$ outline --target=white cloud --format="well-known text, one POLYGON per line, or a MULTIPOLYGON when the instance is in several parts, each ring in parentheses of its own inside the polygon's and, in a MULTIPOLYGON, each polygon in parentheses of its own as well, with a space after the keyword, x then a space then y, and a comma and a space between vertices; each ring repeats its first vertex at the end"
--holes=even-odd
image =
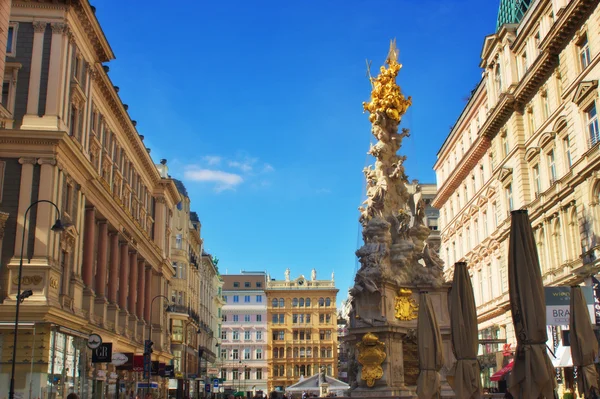
POLYGON ((233 168, 237 168, 246 173, 251 172, 253 168, 253 164, 257 161, 253 160, 249 160, 247 161, 242 161, 244 162, 236 161, 230 161, 229 160, 228 165, 233 168))
POLYGON ((212 182, 217 183, 215 190, 218 192, 233 189, 244 181, 241 175, 217 170, 203 169, 195 167, 189 167, 184 173, 185 178, 193 181, 202 182, 212 182))
POLYGON ((269 173, 274 171, 275 170, 273 166, 267 163, 265 163, 263 167, 263 173, 269 173))
POLYGON ((203 159, 207 164, 212 166, 219 165, 222 159, 220 156, 210 155, 206 155, 208 156, 204 156, 203 159))

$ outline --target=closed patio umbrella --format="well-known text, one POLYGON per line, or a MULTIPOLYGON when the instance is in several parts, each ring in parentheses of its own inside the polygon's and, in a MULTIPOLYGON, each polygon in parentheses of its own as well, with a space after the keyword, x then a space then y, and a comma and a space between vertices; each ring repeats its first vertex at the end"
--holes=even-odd
POLYGON ((573 365, 577 367, 578 373, 577 379, 578 391, 583 394, 586 399, 594 397, 592 391, 596 394, 600 392, 597 381, 597 374, 594 362, 599 349, 597 340, 594 333, 590 320, 590 316, 584 296, 580 286, 571 287, 570 318, 570 342, 573 365))
POLYGON ((477 359, 478 345, 477 315, 472 285, 467 269, 466 263, 459 262, 455 264, 454 274, 450 296, 450 317, 453 349, 457 362, 455 368, 453 383, 453 388, 457 398, 472 399, 479 399, 481 394, 480 369, 477 359))
POLYGON ((420 296, 417 327, 418 341, 418 355, 420 372, 417 381, 417 394, 419 399, 427 399, 440 398, 441 392, 441 387, 439 371, 443 364, 442 343, 440 331, 429 295, 423 291, 420 296))
POLYGON ((547 353, 546 344, 548 339, 546 329, 546 309, 544 292, 538 255, 528 215, 526 210, 511 211, 511 220, 508 267, 509 277, 509 293, 512 316, 517 343, 513 369, 508 382, 508 390, 517 399, 555 398, 554 391, 556 384, 554 369, 547 353))

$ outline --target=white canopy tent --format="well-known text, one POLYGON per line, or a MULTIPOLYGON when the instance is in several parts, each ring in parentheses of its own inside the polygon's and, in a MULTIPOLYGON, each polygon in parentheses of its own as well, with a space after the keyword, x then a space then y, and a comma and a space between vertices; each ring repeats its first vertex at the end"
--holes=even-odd
MULTIPOLYGON (((306 378, 301 377, 299 382, 290 386, 285 389, 286 393, 297 394, 301 394, 304 392, 315 394, 318 396, 320 394, 319 379, 319 373, 306 378)), ((345 396, 346 391, 351 387, 348 384, 344 382, 329 376, 326 376, 326 381, 329 386, 329 392, 338 396, 345 396)))

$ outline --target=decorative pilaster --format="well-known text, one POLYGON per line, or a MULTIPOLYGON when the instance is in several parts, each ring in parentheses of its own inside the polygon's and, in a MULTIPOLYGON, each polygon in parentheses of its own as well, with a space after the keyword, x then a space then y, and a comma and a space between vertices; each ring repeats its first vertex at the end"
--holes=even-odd
POLYGON ((144 305, 146 296, 145 295, 145 266, 146 264, 144 259, 140 259, 138 262, 137 288, 138 290, 136 312, 137 315, 140 320, 144 318, 144 305))
POLYGON ((118 297, 119 299, 118 303, 121 311, 127 311, 128 280, 129 258, 129 246, 127 242, 121 243, 120 250, 120 260, 119 283, 119 293, 118 297))
POLYGON ((145 289, 144 312, 144 318, 148 324, 149 323, 151 314, 150 311, 153 290, 152 289, 152 269, 151 265, 147 265, 145 271, 145 289))
POLYGON ((107 260, 108 238, 108 225, 107 221, 100 221, 98 224, 98 241, 96 265, 96 275, 95 290, 97 298, 106 298, 107 269, 107 260))
POLYGON ((32 201, 33 167, 36 163, 36 158, 20 158, 19 161, 21 165, 21 172, 19 196, 19 202, 17 216, 17 225, 16 232, 14 253, 15 258, 19 257, 22 246, 24 245, 23 250, 25 255, 27 253, 27 239, 24 244, 22 241, 23 230, 25 223, 24 217, 27 209, 30 205, 32 201))
POLYGON ((27 112, 23 119, 21 129, 26 130, 39 130, 39 100, 40 94, 41 72, 44 33, 48 22, 38 21, 33 22, 34 35, 32 49, 32 54, 29 81, 28 95, 27 100, 27 112))
POLYGON ((119 240, 118 233, 115 232, 110 234, 109 240, 110 242, 110 260, 109 264, 108 285, 108 299, 110 303, 116 305, 117 301, 118 278, 119 274, 119 240))
POLYGON ((60 105, 60 101, 65 92, 63 85, 64 74, 61 73, 61 64, 64 59, 64 55, 67 51, 68 41, 66 35, 68 29, 66 24, 62 23, 51 23, 52 34, 47 87, 45 115, 44 116, 44 127, 48 130, 61 130, 65 124, 59 117, 60 105))
POLYGON ((129 282, 128 305, 129 314, 134 315, 136 312, 137 289, 138 275, 137 252, 131 250, 129 260, 129 282))
POLYGON ((93 275, 94 259, 95 237, 96 222, 95 209, 92 207, 85 210, 84 233, 83 254, 82 277, 87 290, 92 292, 93 275))

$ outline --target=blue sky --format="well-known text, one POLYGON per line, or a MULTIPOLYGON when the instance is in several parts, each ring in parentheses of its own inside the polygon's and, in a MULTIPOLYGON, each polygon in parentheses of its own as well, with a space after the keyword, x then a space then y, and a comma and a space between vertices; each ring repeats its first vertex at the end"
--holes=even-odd
POLYGON ((432 167, 440 147, 481 76, 479 58, 484 36, 495 31, 498 1, 452 0, 334 0, 250 1, 232 0, 225 2, 181 1, 169 6, 156 0, 146 1, 96 0, 97 16, 118 59, 110 63, 110 76, 145 140, 155 161, 166 157, 171 175, 184 181, 195 209, 201 218, 205 248, 220 259, 220 272, 237 273, 241 270, 265 270, 280 279, 288 266, 293 277, 303 274, 308 277, 314 266, 322 279, 335 272, 340 301, 353 283, 360 234, 357 209, 364 193, 363 167, 372 162, 365 156, 372 138, 367 115, 362 113, 362 102, 369 99, 370 87, 366 75, 365 59, 371 60, 374 74, 386 57, 390 39, 396 38, 403 66, 398 81, 404 93, 413 97, 413 103, 401 125, 412 130, 400 152, 408 156, 406 167, 410 179, 435 183, 432 167))

